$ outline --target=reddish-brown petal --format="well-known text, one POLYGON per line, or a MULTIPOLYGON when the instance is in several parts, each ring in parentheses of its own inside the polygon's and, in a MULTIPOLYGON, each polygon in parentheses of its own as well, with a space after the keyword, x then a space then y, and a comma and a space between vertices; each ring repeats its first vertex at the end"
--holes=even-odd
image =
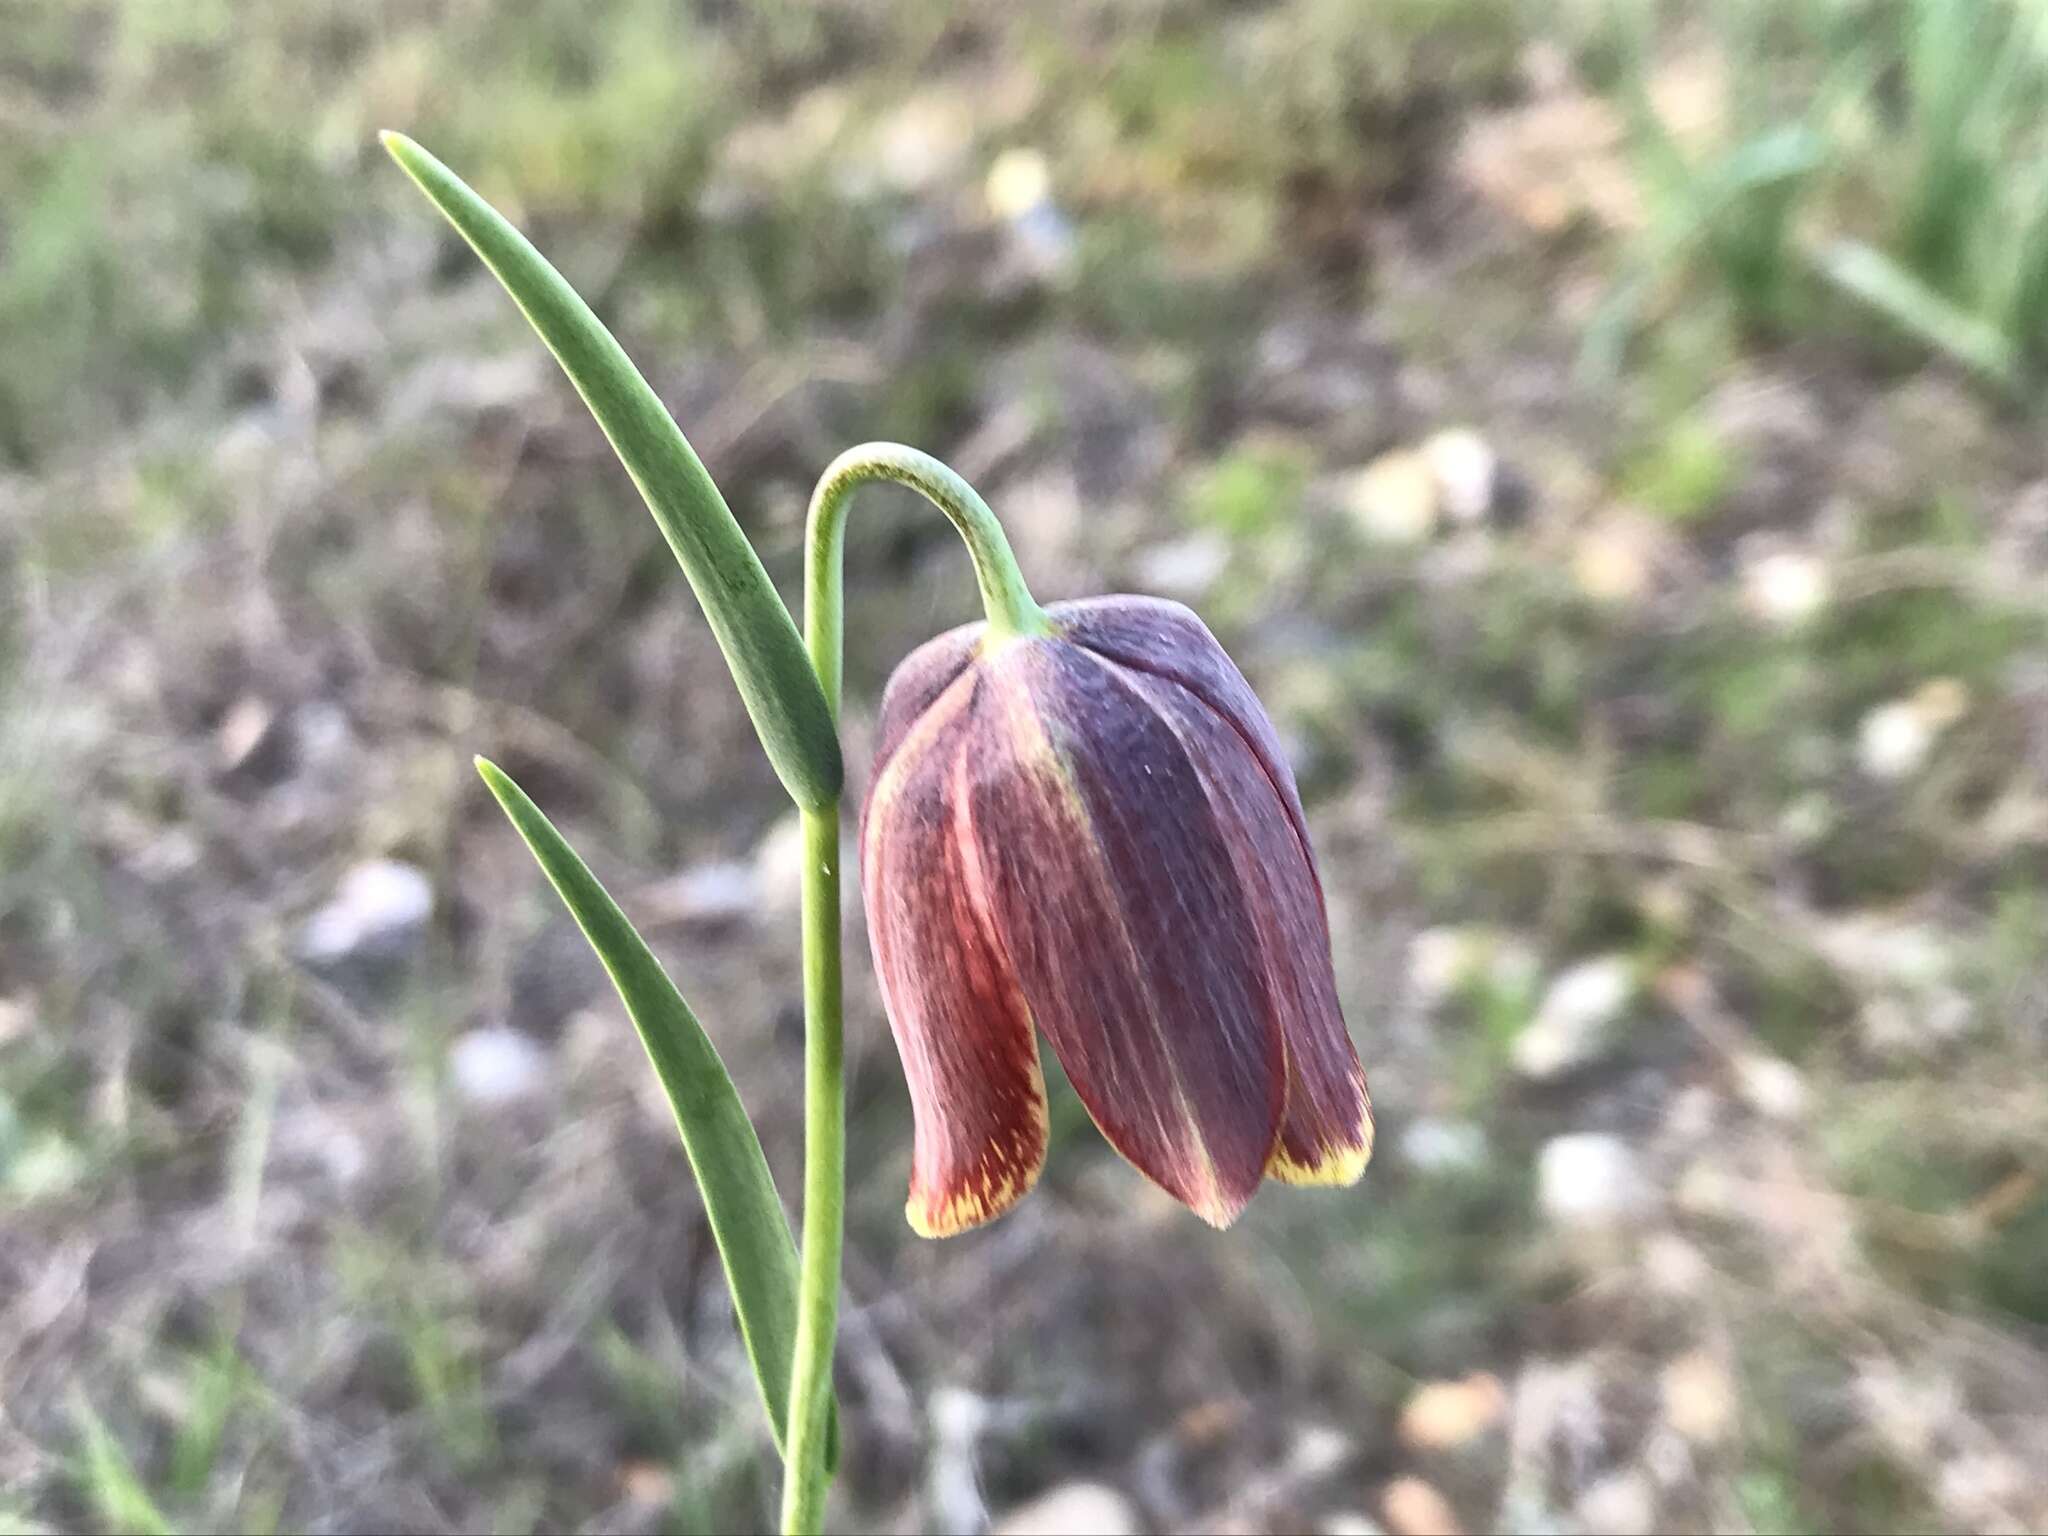
POLYGON ((1215 1225, 1231 1222, 1255 1191, 1276 1143, 1286 1090, 1284 1049, 1244 891, 1201 780, 1174 732, 1118 672, 1061 641, 1015 640, 982 660, 986 696, 976 713, 971 823, 997 941, 1080 1098, 1111 1143, 1140 1170, 1215 1225))
POLYGON ((878 779, 907 734, 931 706, 973 661, 986 626, 978 621, 949 630, 917 647, 898 665, 887 682, 880 710, 872 772, 878 779))
POLYGON ((962 672, 903 731, 873 783, 862 821, 862 870, 865 905, 876 969, 912 1097, 915 1145, 906 1215, 914 1230, 930 1238, 950 1235, 1000 1216, 1036 1183, 1048 1140, 1045 1093, 1031 1017, 991 938, 972 841, 964 835, 967 752, 975 739, 977 676, 962 672))
POLYGON ((1361 1176, 1372 1152, 1373 1128, 1365 1077, 1343 1019, 1335 984, 1327 923, 1309 855, 1263 767, 1238 731, 1192 692, 1163 677, 1132 674, 1131 679, 1179 735, 1191 762, 1195 763, 1227 841, 1256 927, 1265 975, 1277 1005, 1287 1052, 1288 1096, 1281 1137, 1266 1168, 1269 1176, 1290 1183, 1349 1185, 1361 1176))

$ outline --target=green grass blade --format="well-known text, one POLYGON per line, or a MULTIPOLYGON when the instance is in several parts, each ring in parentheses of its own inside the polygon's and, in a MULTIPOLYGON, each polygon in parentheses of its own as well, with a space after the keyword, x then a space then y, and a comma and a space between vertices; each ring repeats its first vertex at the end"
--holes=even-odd
POLYGON ((2004 331, 2021 353, 2024 365, 2037 370, 2048 354, 2048 182, 2034 193, 2032 210, 2015 245, 2004 304, 2004 331))
POLYGON ((586 303, 525 237, 434 156, 403 135, 386 132, 382 143, 499 279, 567 373, 627 469, 680 563, 713 629, 774 769, 798 805, 819 810, 837 798, 843 771, 834 724, 793 621, 709 474, 650 386, 586 303))
POLYGON ((81 1491, 103 1521, 111 1529, 138 1533, 142 1536, 174 1536, 175 1529, 148 1490, 116 1436, 81 1393, 73 1397, 72 1410, 81 1440, 74 1473, 81 1491))
POLYGON ((584 932, 620 994, 671 1105, 722 1257, 742 1334, 779 1448, 784 1437, 796 1328, 799 1271, 796 1246, 755 1131, 713 1043, 647 946, 597 879, 522 790, 495 765, 479 757, 478 771, 584 932))
POLYGON ((189 1408, 172 1442, 169 1466, 170 1486, 179 1494, 189 1498, 201 1493, 212 1474, 228 1425, 248 1386, 249 1374, 231 1335, 224 1334, 208 1355, 195 1358, 188 1373, 189 1408))
POLYGON ((1819 272, 1837 287, 1917 339, 2010 392, 2021 390, 2021 362, 2015 345, 1994 326, 1962 310, 1883 253, 1860 242, 1843 239, 1825 244, 1813 256, 1819 272))
POLYGON ((1997 83, 1996 16, 1978 0, 1917 0, 1909 7, 1904 26, 1904 80, 1911 162, 1901 226, 1896 243, 1906 266, 1928 289, 1950 293, 1958 287, 1969 233, 1978 224, 1994 188, 1994 167, 1977 141, 1978 118, 1995 104, 1987 93, 1997 83))

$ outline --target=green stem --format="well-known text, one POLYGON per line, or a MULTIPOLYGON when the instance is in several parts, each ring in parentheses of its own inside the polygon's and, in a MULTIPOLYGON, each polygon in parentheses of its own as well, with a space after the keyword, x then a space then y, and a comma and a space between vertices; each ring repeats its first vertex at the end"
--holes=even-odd
POLYGON ((1025 584, 1005 534, 991 509, 966 481, 942 462, 916 449, 893 443, 868 443, 848 450, 828 465, 813 494, 809 510, 806 556, 806 639, 826 700, 836 716, 842 690, 844 514, 854 488, 873 482, 897 483, 917 491, 947 515, 966 543, 980 589, 991 638, 1047 633, 1051 625, 1025 584))
MULTIPOLYGON (((802 906, 806 1034, 806 1154, 798 1315, 790 1396, 782 1527, 791 1536, 820 1531, 829 1481, 829 1411, 844 1222, 845 1130, 839 879, 839 804, 837 800, 802 812, 804 855, 802 906)), ((874 442, 847 451, 829 465, 812 496, 806 545, 805 637, 812 665, 835 723, 843 685, 843 517, 853 489, 877 481, 902 484, 920 492, 950 518, 969 547, 992 638, 1047 633, 1051 625, 1025 585, 1001 525, 981 497, 955 472, 931 456, 901 445, 874 442)))
POLYGON ((806 1038, 805 1056, 806 1144, 798 1314, 790 1398, 782 1526, 792 1536, 821 1531, 825 1497, 829 1486, 828 1424, 841 1257, 845 1179, 842 999, 839 881, 839 808, 836 800, 825 809, 802 811, 804 859, 802 905, 806 1038))

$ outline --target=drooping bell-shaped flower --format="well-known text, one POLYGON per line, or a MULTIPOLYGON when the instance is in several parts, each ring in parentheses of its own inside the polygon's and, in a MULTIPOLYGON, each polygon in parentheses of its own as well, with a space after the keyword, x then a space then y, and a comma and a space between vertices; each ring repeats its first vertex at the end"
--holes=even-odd
POLYGON ((1081 1100, 1110 1143, 1139 1170, 1214 1225, 1228 1225, 1266 1177, 1307 1185, 1354 1183, 1370 1158, 1373 1130, 1366 1083, 1337 1002, 1323 896, 1296 787, 1271 723, 1239 671, 1191 610, 1152 598, 1112 597, 1049 606, 1049 632, 997 634, 976 623, 933 639, 898 667, 883 700, 877 756, 860 829, 864 895, 877 972, 912 1094, 915 1136, 908 1220, 924 1236, 946 1236, 1001 1215, 1035 1183, 1047 1150, 1047 1113, 1035 1032, 1045 1033, 1081 1100))

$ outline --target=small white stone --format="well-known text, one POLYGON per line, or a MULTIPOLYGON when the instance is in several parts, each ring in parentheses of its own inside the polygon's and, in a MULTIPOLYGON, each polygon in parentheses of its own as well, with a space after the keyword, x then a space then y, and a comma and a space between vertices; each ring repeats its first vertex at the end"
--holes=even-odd
POLYGON ((1686 881, 1673 876, 1651 877, 1644 883, 1637 897, 1637 904, 1645 919, 1658 929, 1672 933, 1682 933, 1694 917, 1697 904, 1694 894, 1686 881))
POLYGON ((1052 184, 1050 168, 1043 154, 1033 148, 1005 149, 991 165, 985 183, 985 196, 991 212, 1000 219, 1015 220, 1050 200, 1052 184))
POLYGON ((1951 985, 1936 984, 1920 988, 1895 990, 1870 998, 1859 1013, 1859 1032, 1865 1046, 1877 1055, 1896 1060, 1922 1059, 1967 1034, 1974 1020, 1974 1009, 1966 993, 1951 985))
POLYGON ((1488 1160, 1489 1146, 1484 1130, 1475 1123, 1427 1116, 1411 1122, 1402 1135, 1399 1145, 1402 1160, 1418 1172, 1432 1174, 1473 1172, 1483 1168, 1488 1160))
POLYGON ((1788 842, 1803 846, 1815 845, 1832 830, 1836 820, 1835 810, 1829 798, 1823 793, 1817 791, 1791 798, 1777 818, 1778 833, 1788 842))
POLYGON ((778 820, 761 839, 754 856, 754 878, 763 909, 772 914, 783 915, 797 912, 801 906, 804 848, 804 838, 801 816, 793 812, 778 820))
POLYGON ((992 1524, 992 1536, 1136 1536, 1140 1529, 1138 1516, 1130 1501, 1120 1491, 1100 1482, 1078 1481, 1062 1485, 1008 1512, 992 1524))
POLYGON ((676 1476, 670 1468, 651 1461, 635 1459, 620 1467, 620 1486, 627 1502, 650 1515, 658 1515, 669 1508, 676 1496, 676 1476))
POLYGON ((1882 1359, 1865 1362, 1853 1391, 1864 1420, 1892 1453, 1909 1462, 1921 1462, 1938 1455, 1938 1447, 1953 1436, 1966 1412, 1954 1382, 1932 1373, 1908 1374, 1898 1365, 1882 1359))
POLYGON ((1642 1274, 1647 1284, 1656 1292, 1673 1298, 1694 1299, 1702 1295, 1712 1276, 1711 1266, 1697 1247, 1678 1235, 1666 1232, 1657 1234, 1645 1242, 1640 1258, 1642 1274))
POLYGON ((1969 707, 1969 690, 1954 678, 1935 678, 1922 685, 1909 696, 1879 705, 1865 715, 1858 730, 1858 762, 1871 778, 1890 781, 1908 778, 1921 770, 1939 737, 1964 716, 1969 707))
POLYGON ((1424 442, 1421 452, 1435 477, 1444 513, 1457 523, 1472 523, 1484 518, 1494 505, 1499 462, 1493 447, 1477 432, 1469 428, 1454 428, 1437 432, 1424 442))
POLYGON ((1582 594, 1597 602, 1618 607, 1642 601, 1651 590, 1660 542, 1645 521, 1634 514, 1616 513, 1605 516, 1582 532, 1576 542, 1572 559, 1572 571, 1582 594))
POLYGON ((1649 1212, 1655 1197, 1633 1149, 1618 1137, 1600 1133, 1575 1133, 1551 1139, 1540 1149, 1538 1171, 1539 1204, 1552 1221, 1561 1227, 1578 1230, 1610 1229, 1624 1226, 1649 1212))
POLYGON ((1136 560, 1136 574, 1141 585, 1148 591, 1179 598, 1198 599, 1209 593, 1227 569, 1232 555, 1228 541, 1218 533, 1202 532, 1145 549, 1136 560))
POLYGON ((1744 1099, 1753 1108, 1768 1118, 1783 1121, 1798 1120, 1807 1109, 1808 1097, 1804 1078, 1796 1068, 1781 1058, 1759 1052, 1742 1055, 1736 1063, 1737 1084, 1744 1099))
POLYGON ((1827 564, 1811 552, 1780 547, 1750 560, 1742 570, 1743 604, 1753 616, 1779 629, 1792 629, 1810 620, 1825 607, 1832 593, 1827 564))
POLYGON ((641 892, 638 905, 639 916, 652 923, 679 923, 718 927, 741 921, 755 914, 763 897, 755 863, 735 861, 712 861, 692 867, 641 892))
POLYGON ((1932 989, 1924 996, 1921 1017, 1923 1028, 1930 1038, 1941 1044, 1952 1043, 1968 1033, 1975 1019, 1975 1010, 1968 996, 1961 989, 1950 986, 1940 986, 1932 989))
POLYGON ((338 705, 326 700, 314 700, 301 706, 293 713, 292 730, 298 758, 305 766, 319 768, 330 767, 338 763, 351 746, 353 734, 346 712, 338 705))
POLYGON ((974 127, 969 103, 951 91, 930 90, 907 98, 884 117, 874 133, 872 166, 886 185, 900 192, 928 192, 954 177, 965 162, 974 127))
POLYGON ((992 1410, 988 1400, 976 1392, 959 1387, 941 1386, 932 1393, 928 1406, 934 1437, 945 1444, 966 1446, 974 1444, 986 1430, 992 1417, 992 1410))
POLYGON ((215 729, 215 746, 217 763, 222 770, 231 772, 248 762, 269 737, 275 721, 275 713, 266 701, 254 694, 244 694, 228 709, 215 729))
POLYGON ((45 1130, 26 1135, 10 1150, 8 1162, 0 1171, 0 1191, 12 1202, 30 1203, 72 1189, 85 1177, 90 1167, 86 1154, 69 1140, 53 1131, 45 1130))
POLYGON ((1353 475, 1344 500, 1359 529, 1374 542, 1393 545, 1414 545, 1426 541, 1434 531, 1439 511, 1439 485, 1429 462, 1419 453, 1403 450, 1383 455, 1353 475))
POLYGON ((1858 1012, 1858 1032, 1863 1045, 1876 1056, 1892 1060, 1908 1059, 1924 1052, 1926 1043, 1916 1025, 1914 1010, 1902 995, 1884 994, 1869 999, 1858 1012))
POLYGON ((2014 1516, 2036 1494, 2038 1470, 2031 1474, 2023 1463, 1998 1448, 1973 1448, 1946 1461, 1937 1479, 1937 1498, 1950 1519, 1962 1528, 1986 1530, 2035 1528, 2032 1520, 2014 1516))
POLYGON ((1695 1349, 1667 1363, 1660 1376, 1660 1390, 1666 1421, 1685 1438, 1698 1444, 1714 1444, 1725 1438, 1734 1424, 1737 1406, 1735 1383, 1723 1363, 1708 1350, 1695 1349))
POLYGON ((1408 975, 1411 988, 1417 1000, 1427 1006, 1442 1003, 1470 983, 1475 973, 1476 949, 1473 939, 1475 930, 1448 926, 1441 926, 1422 930, 1411 940, 1408 951, 1408 975))
POLYGON ((1864 716, 1858 731, 1858 761, 1864 773, 1877 780, 1896 781, 1912 776, 1923 767, 1931 751, 1937 734, 1910 700, 1901 699, 1875 707, 1864 716))
POLYGON ((1579 1517, 1590 1536, 1631 1536, 1656 1529, 1657 1502, 1654 1488, 1641 1473, 1633 1470, 1623 1470, 1608 1474, 1579 1497, 1577 1508, 1579 1517))
POLYGON ((1481 926, 1443 926, 1422 930, 1411 940, 1408 952, 1408 977, 1415 999, 1425 1006, 1437 1006, 1465 989, 1483 981, 1503 991, 1518 992, 1532 984, 1540 962, 1528 941, 1514 933, 1481 926))
POLYGON ((502 1026, 485 1026, 465 1032, 453 1045, 449 1059, 450 1073, 458 1095, 468 1103, 491 1108, 538 1094, 547 1078, 547 1059, 539 1045, 523 1032, 502 1026))
POLYGON ((278 1153, 295 1164, 303 1164, 319 1171, 338 1191, 352 1189, 369 1169, 371 1156, 362 1136, 342 1119, 316 1104, 282 1116, 277 1127, 275 1147, 278 1153))
POLYGON ((1910 696, 1910 702, 1924 723, 1938 734, 1961 720, 1968 711, 1970 704, 1970 694, 1966 685, 1953 677, 1939 677, 1924 683, 1910 696))
POLYGON ((1397 1536, 1461 1536, 1462 1529, 1455 1510, 1446 1497, 1431 1483, 1415 1476, 1400 1476, 1388 1483, 1383 1491, 1381 1508, 1385 1523, 1397 1536))
POLYGON ((1040 281, 1063 280, 1071 275, 1078 250, 1078 235, 1072 220, 1049 198, 1028 209, 1009 222, 1013 250, 1024 273, 1040 281))
POLYGON ((1432 1381, 1420 1385, 1404 1406, 1397 1422, 1397 1437, 1408 1449, 1426 1453, 1458 1450, 1501 1426, 1507 1417, 1508 1401, 1506 1390, 1497 1375, 1479 1371, 1459 1380, 1432 1381))
POLYGON ((682 890, 689 916, 696 921, 714 923, 735 921, 750 914, 757 904, 759 893, 753 868, 745 863, 727 861, 708 864, 686 871, 682 878, 682 890))
POLYGON ((1384 1528, 1363 1512, 1355 1510, 1338 1510, 1325 1515, 1318 1527, 1319 1536, 1385 1536, 1384 1528))
POLYGON ((1589 1058, 1578 1053, 1573 1042, 1554 1029, 1533 1022, 1517 1036, 1511 1049, 1511 1064, 1519 1075, 1537 1081, 1545 1081, 1562 1075, 1589 1058))
POLYGON ((1693 1083, 1679 1089, 1669 1100, 1664 1113, 1664 1128, 1667 1139, 1682 1146, 1693 1147, 1719 1136, 1726 1101, 1716 1089, 1704 1083, 1693 1083))
POLYGON ((1544 996, 1541 1013, 1581 1027, 1611 1022, 1628 1006, 1635 993, 1635 973, 1632 961, 1625 955, 1613 954, 1582 961, 1557 976, 1544 996))
POLYGON ((1299 1431, 1287 1455, 1286 1468, 1290 1478, 1305 1482, 1328 1476, 1352 1456, 1355 1446, 1350 1436, 1329 1424, 1309 1424, 1299 1431))
POLYGON ((424 928, 433 908, 432 886, 424 872, 409 863, 380 859, 357 864, 344 875, 333 898, 306 921, 298 937, 297 954, 311 964, 333 964, 353 958, 393 958, 402 953, 424 928))
POLYGON ((1857 913, 1827 922, 1816 935, 1821 950, 1842 970, 1915 992, 1930 989, 1949 980, 1955 961, 1953 940, 1936 926, 1879 913, 1857 913))
POLYGON ((1554 978, 1531 1022, 1517 1036, 1511 1051, 1512 1066, 1522 1076, 1540 1081, 1560 1076, 1596 1060, 1611 1043, 1615 1029, 1638 992, 1634 963, 1625 955, 1615 954, 1584 960, 1554 978))
POLYGON ((716 169, 703 197, 709 211, 744 204, 748 188, 787 182, 821 160, 840 137, 853 113, 852 94, 843 87, 828 84, 814 87, 800 95, 783 118, 759 118, 736 126, 721 142, 716 169))
POLYGON ((267 408, 245 412, 223 426, 212 438, 212 464, 223 485, 261 483, 261 477, 269 473, 277 453, 280 433, 276 412, 267 408))
POLYGON ((1722 1167, 1711 1156, 1699 1156, 1689 1163, 1676 1185, 1674 1196, 1677 1206, 1689 1214, 1706 1217, 1726 1217, 1745 1212, 1745 1202, 1749 1194, 1749 1186, 1722 1167))
POLYGON ((1668 1425, 1660 1425, 1652 1428, 1641 1442, 1636 1458, 1657 1489, 1666 1491, 1687 1489, 1697 1486, 1699 1470, 1694 1448, 1685 1438, 1668 1425))

